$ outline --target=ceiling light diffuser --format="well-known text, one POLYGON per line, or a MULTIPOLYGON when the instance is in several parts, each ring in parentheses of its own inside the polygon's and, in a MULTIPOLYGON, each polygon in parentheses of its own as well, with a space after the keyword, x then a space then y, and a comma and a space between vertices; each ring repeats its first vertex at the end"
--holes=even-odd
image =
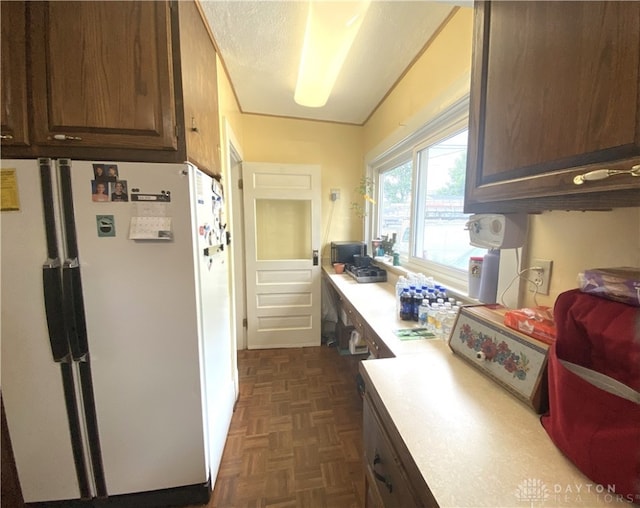
POLYGON ((305 107, 321 107, 325 105, 333 88, 341 68, 357 34, 370 4, 370 0, 354 1, 333 1, 309 0, 306 28, 296 88, 294 98, 295 102, 305 107))

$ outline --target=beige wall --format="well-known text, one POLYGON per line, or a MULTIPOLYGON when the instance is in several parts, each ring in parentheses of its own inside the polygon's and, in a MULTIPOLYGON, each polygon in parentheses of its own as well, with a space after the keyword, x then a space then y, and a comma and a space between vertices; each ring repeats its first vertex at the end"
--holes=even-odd
POLYGON ((327 258, 330 253, 326 247, 332 240, 362 240, 362 221, 353 214, 350 208, 350 202, 354 198, 353 191, 358 184, 363 165, 362 148, 362 128, 354 126, 253 115, 243 115, 244 160, 254 162, 269 162, 303 164, 317 164, 321 166, 322 182, 322 223, 323 257, 327 258), (334 203, 330 199, 330 191, 333 187, 340 190, 340 199, 334 203))
POLYGON ((378 147, 383 151, 409 135, 417 128, 457 99, 468 93, 471 61, 471 48, 473 21, 471 8, 460 8, 443 28, 426 50, 368 121, 364 127, 364 148, 366 153, 378 147))
MULTIPOLYGON (((580 271, 591 268, 626 266, 640 267, 640 208, 623 208, 605 212, 577 212, 555 211, 530 216, 530 225, 527 256, 531 259, 549 259, 553 261, 550 289, 550 294, 537 296, 538 304, 551 306, 561 292, 577 287, 577 276, 580 271)), ((533 294, 527 291, 525 295, 525 305, 533 305, 533 294)))

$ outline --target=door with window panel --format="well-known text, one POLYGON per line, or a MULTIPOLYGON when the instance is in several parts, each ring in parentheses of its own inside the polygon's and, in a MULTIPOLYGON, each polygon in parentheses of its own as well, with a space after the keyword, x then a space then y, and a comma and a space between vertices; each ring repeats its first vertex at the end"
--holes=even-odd
POLYGON ((321 343, 320 308, 320 229, 321 225, 320 202, 320 166, 261 163, 243 163, 247 308, 247 344, 249 349, 316 346, 321 343))

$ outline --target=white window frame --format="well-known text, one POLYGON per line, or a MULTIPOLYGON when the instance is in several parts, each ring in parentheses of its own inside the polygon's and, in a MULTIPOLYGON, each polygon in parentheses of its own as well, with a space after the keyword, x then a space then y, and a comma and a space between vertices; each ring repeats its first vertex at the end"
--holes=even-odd
MULTIPOLYGON (((379 177, 380 173, 392 169, 408 159, 409 153, 412 160, 412 203, 410 215, 411 233, 409 248, 409 255, 401 257, 402 269, 414 272, 420 272, 434 277, 438 282, 460 291, 466 292, 468 281, 467 271, 448 267, 413 256, 414 227, 417 203, 417 155, 419 151, 469 127, 469 95, 467 94, 449 107, 432 118, 414 132, 385 152, 367 164, 367 174, 375 183, 376 192, 380 192, 379 177)), ((367 238, 370 242, 377 233, 376 228, 379 221, 379 211, 377 205, 369 205, 371 219, 367 225, 367 238)))
MULTIPOLYGON (((408 149, 398 153, 392 158, 385 161, 382 165, 375 167, 372 173, 372 177, 374 184, 376 196, 376 203, 383 204, 382 189, 380 183, 380 176, 384 173, 390 171, 407 162, 412 162, 412 183, 414 179, 413 171, 414 165, 413 159, 415 155, 411 149, 408 149)), ((379 232, 376 229, 380 222, 379 205, 371 205, 372 219, 370 226, 371 232, 371 238, 377 237, 379 232)), ((414 211, 411 211, 410 218, 412 217, 414 211)), ((413 200, 413 187, 411 192, 413 200)), ((395 240, 400 242, 400 237, 395 240)), ((405 260, 407 256, 403 256, 405 260)), ((400 235, 403 233, 400 230, 400 235)))

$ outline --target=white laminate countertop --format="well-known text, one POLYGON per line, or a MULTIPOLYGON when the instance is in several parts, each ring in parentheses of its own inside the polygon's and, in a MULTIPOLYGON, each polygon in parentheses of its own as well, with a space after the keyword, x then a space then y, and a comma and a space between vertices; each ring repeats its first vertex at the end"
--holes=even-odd
POLYGON ((332 267, 324 267, 325 274, 340 291, 357 309, 363 318, 376 334, 382 340, 395 356, 417 354, 435 347, 443 347, 443 340, 433 339, 401 340, 394 334, 394 330, 418 326, 418 322, 404 321, 400 320, 396 313, 395 292, 395 287, 388 283, 359 283, 347 274, 334 274, 332 267))
POLYGON ((324 272, 357 310, 397 358, 365 360, 362 364, 368 380, 381 399, 388 414, 440 507, 582 507, 630 506, 627 501, 587 478, 556 448, 539 421, 539 416, 529 407, 453 353, 443 341, 435 339, 400 341, 392 331, 398 328, 406 328, 413 325, 396 318, 394 288, 388 283, 359 284, 348 275, 335 275, 329 266, 324 272))

